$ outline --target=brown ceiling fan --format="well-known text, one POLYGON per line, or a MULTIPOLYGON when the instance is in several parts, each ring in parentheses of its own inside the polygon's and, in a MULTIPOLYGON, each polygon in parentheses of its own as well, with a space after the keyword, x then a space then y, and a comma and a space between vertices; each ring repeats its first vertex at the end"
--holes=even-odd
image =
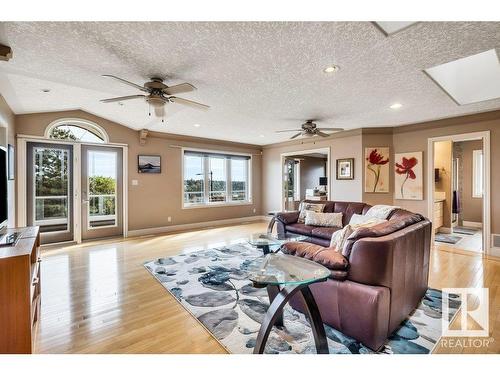
POLYGON ((104 75, 104 77, 112 78, 137 89, 145 93, 146 94, 141 94, 118 97, 100 100, 104 103, 119 102, 126 100, 137 99, 145 99, 149 104, 153 106, 156 116, 164 118, 165 112, 165 105, 168 103, 176 103, 192 107, 198 109, 206 110, 210 108, 208 105, 185 99, 174 96, 176 94, 184 93, 196 90, 196 87, 189 83, 184 83, 167 87, 163 79, 156 77, 152 77, 150 81, 146 83, 142 86, 113 75, 104 75))
POLYGON ((343 131, 343 128, 318 128, 316 123, 314 119, 309 119, 311 120, 306 120, 306 122, 302 124, 300 129, 286 130, 282 130, 276 131, 277 133, 286 132, 298 132, 289 139, 294 139, 302 135, 309 137, 315 136, 317 135, 323 137, 327 137, 331 135, 324 132, 334 132, 343 131))

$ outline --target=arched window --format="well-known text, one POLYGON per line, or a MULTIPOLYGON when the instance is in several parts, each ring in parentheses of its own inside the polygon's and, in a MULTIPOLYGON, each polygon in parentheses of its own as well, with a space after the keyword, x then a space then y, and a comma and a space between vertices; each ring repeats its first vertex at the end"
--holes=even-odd
POLYGON ((61 119, 56 121, 55 121, 48 126, 45 132, 45 137, 55 139, 68 140, 78 142, 101 143, 108 143, 109 139, 104 129, 98 125, 90 121, 79 119, 61 119))

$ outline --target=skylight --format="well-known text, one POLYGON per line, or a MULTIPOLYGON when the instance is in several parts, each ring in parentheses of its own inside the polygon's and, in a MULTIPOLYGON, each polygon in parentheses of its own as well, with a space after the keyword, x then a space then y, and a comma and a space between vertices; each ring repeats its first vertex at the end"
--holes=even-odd
POLYGON ((418 22, 410 21, 378 21, 376 22, 375 22, 383 31, 388 36, 404 29, 418 22))
POLYGON ((457 104, 462 105, 500 98, 500 64, 495 48, 487 51, 430 68, 425 71, 457 104))

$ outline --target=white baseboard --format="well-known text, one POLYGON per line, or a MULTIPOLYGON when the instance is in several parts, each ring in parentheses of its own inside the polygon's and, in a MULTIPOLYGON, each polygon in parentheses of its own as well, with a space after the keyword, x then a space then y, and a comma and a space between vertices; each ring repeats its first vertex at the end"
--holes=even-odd
POLYGON ((477 228, 482 228, 482 226, 483 226, 481 222, 465 221, 464 219, 463 224, 463 226, 477 228))
POLYGON ((208 227, 213 227, 227 225, 249 223, 249 222, 266 221, 270 219, 268 216, 259 216, 253 216, 237 218, 194 223, 173 225, 167 226, 148 228, 128 231, 128 237, 134 237, 155 234, 160 234, 195 229, 208 229, 208 227))

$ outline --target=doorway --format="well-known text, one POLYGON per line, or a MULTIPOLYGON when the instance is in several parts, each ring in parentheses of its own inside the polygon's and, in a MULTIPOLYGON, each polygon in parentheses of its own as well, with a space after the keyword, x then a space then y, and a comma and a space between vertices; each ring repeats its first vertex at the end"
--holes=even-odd
POLYGON ((286 211, 293 211, 298 209, 301 201, 308 200, 325 201, 329 199, 330 193, 330 183, 329 179, 330 163, 330 148, 322 148, 324 149, 308 150, 287 153, 282 155, 282 171, 283 175, 282 182, 282 209, 286 211))
POLYGON ((81 145, 81 193, 82 198, 81 203, 81 226, 82 230, 81 235, 82 240, 92 239, 105 237, 120 236, 123 234, 123 225, 122 214, 123 210, 122 203, 123 185, 122 181, 123 161, 122 149, 117 147, 112 147, 81 145))
POLYGON ((489 132, 481 132, 429 139, 429 160, 430 166, 429 171, 433 174, 429 178, 429 210, 435 234, 435 246, 446 247, 480 253, 489 251, 490 216, 489 157, 489 132))

